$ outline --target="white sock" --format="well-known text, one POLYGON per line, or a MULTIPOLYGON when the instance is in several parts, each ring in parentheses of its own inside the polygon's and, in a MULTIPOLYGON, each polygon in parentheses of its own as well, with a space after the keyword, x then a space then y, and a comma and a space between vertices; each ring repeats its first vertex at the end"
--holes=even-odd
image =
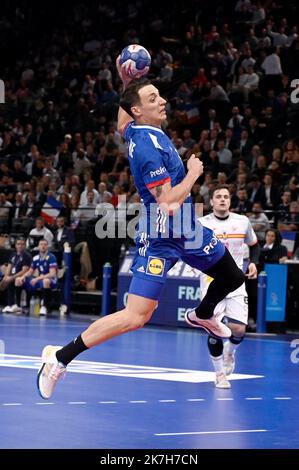
POLYGON ((239 348, 240 344, 236 344, 232 343, 229 339, 228 341, 228 345, 226 347, 226 352, 229 354, 234 354, 237 349, 239 348))
POLYGON ((224 372, 223 355, 217 357, 211 356, 210 355, 214 368, 215 372, 217 373, 224 372))

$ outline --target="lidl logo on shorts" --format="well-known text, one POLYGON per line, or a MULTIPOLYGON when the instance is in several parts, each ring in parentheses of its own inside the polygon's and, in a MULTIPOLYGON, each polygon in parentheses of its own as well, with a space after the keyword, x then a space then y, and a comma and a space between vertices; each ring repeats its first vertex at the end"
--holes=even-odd
POLYGON ((165 265, 166 260, 162 258, 158 258, 150 256, 149 255, 146 271, 146 273, 151 275, 158 276, 163 276, 165 265))

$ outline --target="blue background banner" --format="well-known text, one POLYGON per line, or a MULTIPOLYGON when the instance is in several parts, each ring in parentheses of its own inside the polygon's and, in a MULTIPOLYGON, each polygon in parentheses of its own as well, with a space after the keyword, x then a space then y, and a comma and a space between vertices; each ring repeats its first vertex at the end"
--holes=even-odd
MULTIPOLYGON (((200 302, 200 290, 199 271, 192 268, 188 265, 179 260, 174 267, 168 272, 167 279, 160 302, 149 323, 158 325, 188 327, 184 320, 184 316, 186 309, 196 307, 200 302)), ((134 256, 128 255, 124 259, 118 275, 118 285, 117 310, 123 309, 126 303, 129 287, 132 277, 130 270, 134 256)))
POLYGON ((287 282, 287 266, 282 264, 265 264, 265 270, 267 274, 267 283, 266 306, 266 321, 277 322, 284 322, 286 318, 286 304, 287 282))

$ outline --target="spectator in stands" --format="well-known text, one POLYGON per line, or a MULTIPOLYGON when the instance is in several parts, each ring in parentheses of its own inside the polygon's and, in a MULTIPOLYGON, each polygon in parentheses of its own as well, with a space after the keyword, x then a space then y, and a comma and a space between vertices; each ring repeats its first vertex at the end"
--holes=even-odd
POLYGON ((49 309, 51 300, 51 290, 57 287, 57 260, 53 253, 49 252, 49 245, 46 239, 41 239, 38 244, 38 254, 34 256, 29 270, 21 276, 16 278, 15 284, 18 292, 24 288, 28 292, 29 296, 33 295, 37 290, 41 290, 41 302, 40 315, 46 315, 49 309))
POLYGON ((43 239, 47 241, 48 248, 52 247, 53 238, 53 234, 45 225, 44 217, 38 216, 35 222, 35 228, 32 229, 29 233, 27 241, 27 248, 29 248, 35 250, 39 249, 39 242, 42 238, 43 239))
POLYGON ((80 220, 81 222, 85 222, 93 218, 95 213, 96 204, 96 200, 94 192, 91 190, 87 192, 87 202, 84 204, 80 204, 79 209, 79 214, 80 220))
POLYGON ((266 174, 263 181, 264 183, 264 187, 265 197, 266 201, 265 206, 266 209, 276 209, 279 203, 280 198, 278 188, 272 184, 272 178, 270 174, 266 174))
POLYGON ((53 244, 53 248, 59 252, 63 252, 64 248, 64 244, 67 242, 72 249, 74 246, 75 241, 74 232, 71 228, 68 228, 65 224, 65 218, 62 216, 58 216, 56 220, 56 228, 54 232, 53 244))
POLYGON ((249 183, 249 187, 248 196, 249 200, 251 203, 260 202, 263 208, 265 206, 266 200, 264 190, 261 182, 258 176, 253 175, 250 180, 249 183))
POLYGON ((12 219, 19 220, 17 219, 21 220, 24 217, 25 213, 25 205, 23 202, 22 194, 21 192, 17 192, 15 196, 15 200, 14 204, 12 208, 11 215, 12 219))
POLYGON ((4 193, 0 193, 0 232, 3 233, 9 233, 10 215, 13 206, 12 206, 11 202, 7 201, 6 195, 4 193))
POLYGON ((32 219, 37 217, 40 215, 41 207, 40 203, 37 202, 35 193, 33 191, 29 191, 25 202, 24 203, 24 216, 27 218, 32 218, 32 219))
POLYGON ((265 236, 265 243, 262 248, 260 254, 259 261, 263 267, 265 262, 271 264, 284 262, 287 258, 287 248, 281 244, 281 236, 278 230, 274 229, 267 229, 265 236))
POLYGON ((293 200, 290 204, 289 212, 285 214, 284 218, 279 220, 278 223, 278 229, 281 231, 299 231, 299 202, 293 200))
POLYGON ((255 232, 259 242, 260 243, 264 242, 266 230, 270 228, 269 220, 265 213, 264 214, 263 209, 261 203, 262 202, 255 202, 252 207, 252 213, 253 214, 249 215, 249 219, 255 232))
POLYGON ((10 257, 7 265, 5 274, 1 282, 1 290, 7 290, 7 306, 1 311, 4 313, 16 313, 14 314, 22 313, 20 298, 21 291, 16 292, 15 286, 15 282, 17 277, 22 277, 29 269, 31 265, 32 259, 31 255, 25 250, 26 244, 25 239, 20 238, 16 240, 15 246, 15 250, 10 257))
POLYGON ((238 201, 235 207, 232 207, 231 211, 243 214, 248 214, 246 213, 250 212, 252 205, 250 201, 248 199, 247 190, 245 189, 239 189, 237 193, 238 199, 238 201))

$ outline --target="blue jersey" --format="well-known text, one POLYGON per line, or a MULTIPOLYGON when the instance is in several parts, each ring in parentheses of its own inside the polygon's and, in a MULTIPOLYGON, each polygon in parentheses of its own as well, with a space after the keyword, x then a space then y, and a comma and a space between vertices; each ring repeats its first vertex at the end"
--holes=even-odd
POLYGON ((40 254, 34 256, 32 261, 31 268, 35 270, 37 269, 40 275, 41 274, 48 274, 50 270, 50 268, 55 268, 57 271, 57 262, 56 258, 54 254, 48 252, 45 257, 41 257, 40 254))
MULTIPOLYGON (((157 232, 162 233, 168 223, 169 235, 173 234, 173 217, 161 213, 157 207, 156 213, 149 217, 151 205, 156 205, 156 200, 149 190, 169 182, 173 187, 181 183, 186 174, 182 161, 177 151, 168 137, 161 128, 147 125, 137 125, 132 122, 127 127, 124 134, 125 139, 128 144, 128 151, 130 168, 134 178, 136 187, 143 202, 146 208, 148 218, 147 231, 149 233, 149 226, 157 225, 157 232)), ((195 216, 194 208, 189 195, 183 203, 188 203, 190 213, 188 217, 190 228, 193 231, 201 227, 195 216)), ((186 219, 183 229, 186 236, 186 219)), ((182 210, 180 215, 182 218, 182 210)))

